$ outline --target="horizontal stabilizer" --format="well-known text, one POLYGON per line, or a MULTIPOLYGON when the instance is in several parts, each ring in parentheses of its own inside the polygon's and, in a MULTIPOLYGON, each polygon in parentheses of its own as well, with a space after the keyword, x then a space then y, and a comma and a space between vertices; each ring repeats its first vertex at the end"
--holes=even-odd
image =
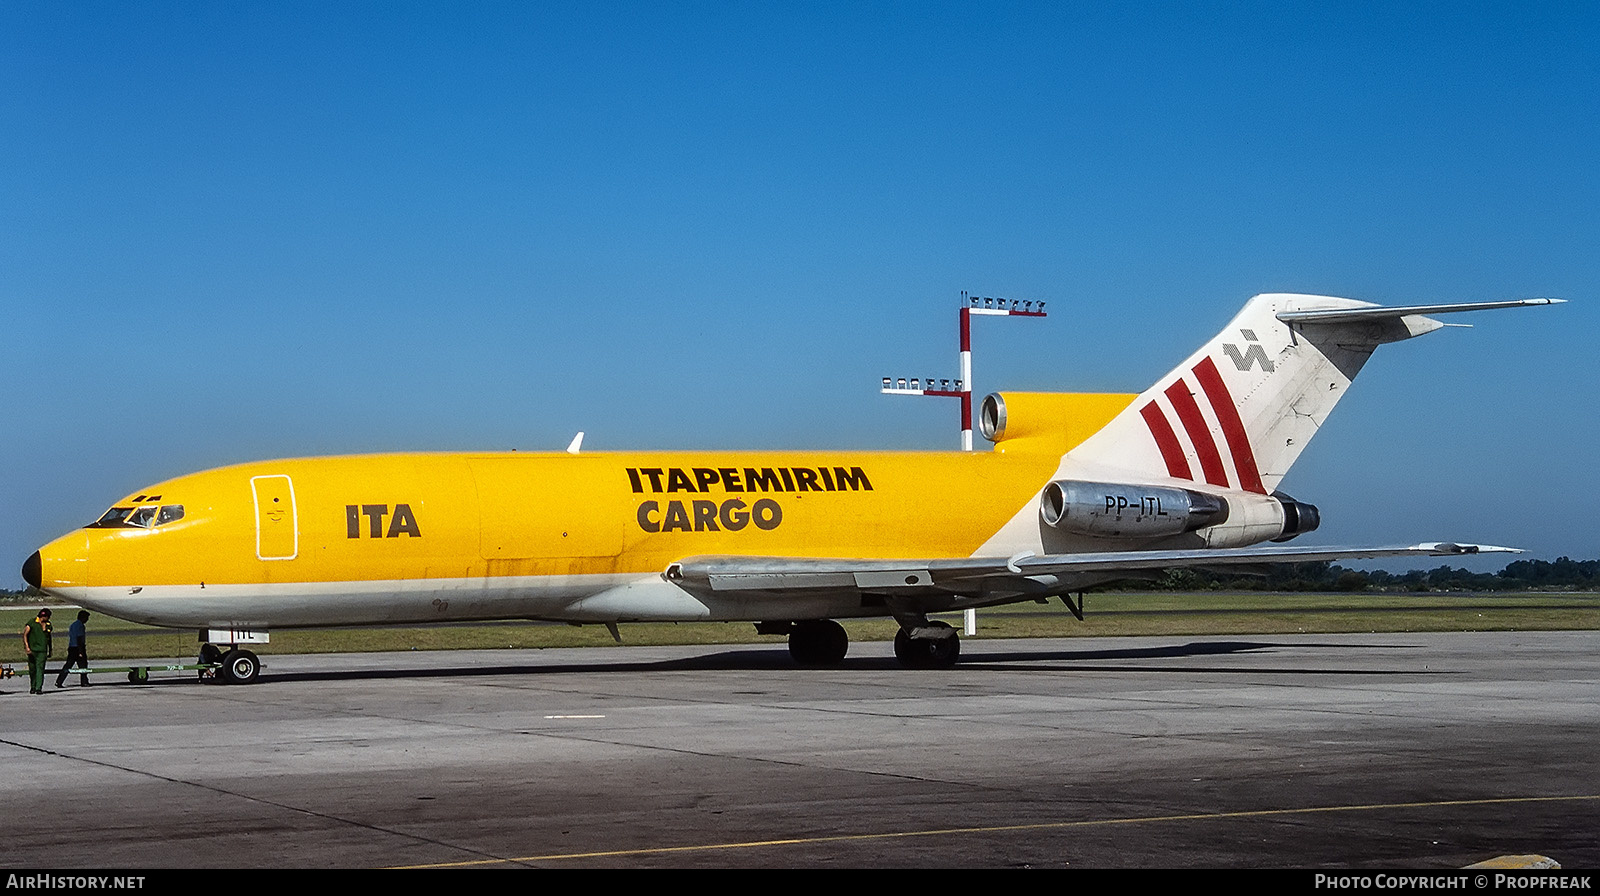
POLYGON ((1529 298, 1525 299, 1487 302, 1401 306, 1379 306, 1279 312, 1275 315, 1278 320, 1292 324, 1319 323, 1337 323, 1394 319, 1412 315, 1422 315, 1558 304, 1565 303, 1565 299, 1547 298, 1529 298))

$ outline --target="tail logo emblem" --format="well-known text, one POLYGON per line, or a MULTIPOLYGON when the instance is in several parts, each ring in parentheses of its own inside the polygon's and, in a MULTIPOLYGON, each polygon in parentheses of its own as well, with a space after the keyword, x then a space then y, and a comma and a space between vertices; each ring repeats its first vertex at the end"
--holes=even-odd
POLYGON ((1222 349, 1239 371, 1248 371, 1258 362, 1266 373, 1274 373, 1274 366, 1263 346, 1257 341, 1254 331, 1242 328, 1241 333, 1250 344, 1243 352, 1236 344, 1223 344, 1222 349))

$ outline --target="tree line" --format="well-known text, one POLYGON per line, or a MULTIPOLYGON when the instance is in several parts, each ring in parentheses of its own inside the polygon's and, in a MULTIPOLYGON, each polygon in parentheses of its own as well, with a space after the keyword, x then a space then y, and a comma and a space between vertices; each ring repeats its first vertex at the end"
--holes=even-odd
POLYGON ((1179 591, 1212 590, 1342 592, 1377 591, 1406 593, 1436 591, 1521 591, 1544 590, 1577 591, 1600 590, 1600 560, 1576 561, 1563 556, 1554 561, 1517 559, 1498 572, 1480 573, 1444 565, 1431 570, 1414 570, 1404 573, 1356 570, 1327 562, 1280 564, 1267 567, 1266 575, 1240 575, 1234 572, 1185 569, 1167 571, 1155 584, 1158 589, 1179 591))

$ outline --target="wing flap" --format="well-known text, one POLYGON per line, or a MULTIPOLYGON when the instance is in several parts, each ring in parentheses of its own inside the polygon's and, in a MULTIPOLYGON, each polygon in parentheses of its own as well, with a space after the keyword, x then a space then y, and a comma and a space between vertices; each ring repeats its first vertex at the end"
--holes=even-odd
POLYGON ((1019 598, 1078 590, 1088 578, 1103 581, 1179 568, 1257 567, 1264 564, 1406 557, 1440 557, 1521 552, 1507 547, 1439 542, 1404 546, 1370 547, 1303 547, 1271 546, 1223 550, 1164 550, 1000 557, 888 560, 723 556, 692 556, 669 566, 664 577, 689 591, 755 597, 819 592, 877 594, 910 599, 972 595, 1012 594, 1019 598))
POLYGON ((798 571, 783 573, 751 572, 747 573, 734 571, 705 574, 703 578, 711 590, 732 592, 751 591, 826 590, 856 587, 856 579, 847 572, 818 570, 813 572, 798 571))

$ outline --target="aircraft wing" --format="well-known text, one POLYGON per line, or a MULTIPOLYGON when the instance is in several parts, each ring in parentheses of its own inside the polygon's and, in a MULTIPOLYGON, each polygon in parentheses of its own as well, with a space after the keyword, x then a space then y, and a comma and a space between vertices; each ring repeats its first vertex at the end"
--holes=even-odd
POLYGON ((1107 581, 1123 576, 1137 577, 1175 568, 1259 567, 1267 564, 1400 557, 1445 557, 1521 551, 1515 548, 1442 542, 1390 547, 1301 547, 1269 546, 1238 549, 1137 551, 971 558, 883 560, 731 556, 696 556, 670 565, 665 577, 692 592, 713 592, 727 596, 743 593, 753 597, 810 592, 856 591, 914 600, 952 596, 1046 596, 1078 590, 1087 583, 1107 581))

